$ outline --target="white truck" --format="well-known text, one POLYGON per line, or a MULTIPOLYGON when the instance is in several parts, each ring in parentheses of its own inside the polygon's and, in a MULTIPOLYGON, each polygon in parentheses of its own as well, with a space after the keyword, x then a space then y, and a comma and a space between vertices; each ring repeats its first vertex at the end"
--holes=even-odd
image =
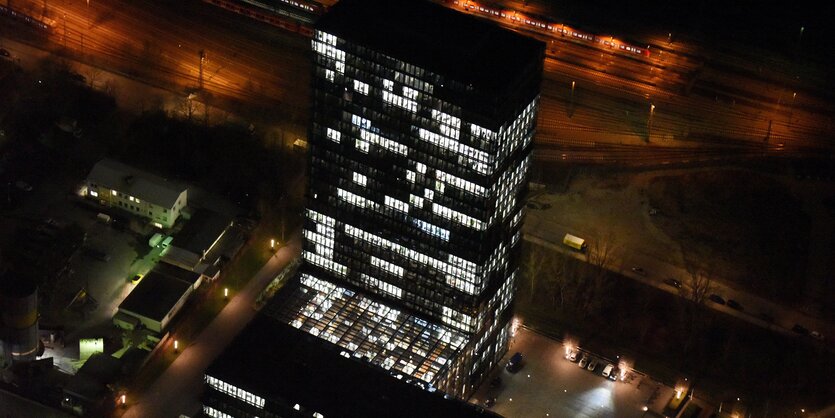
POLYGON ((586 251, 587 245, 584 239, 578 237, 571 234, 567 233, 563 240, 563 244, 577 251, 582 252, 586 251))

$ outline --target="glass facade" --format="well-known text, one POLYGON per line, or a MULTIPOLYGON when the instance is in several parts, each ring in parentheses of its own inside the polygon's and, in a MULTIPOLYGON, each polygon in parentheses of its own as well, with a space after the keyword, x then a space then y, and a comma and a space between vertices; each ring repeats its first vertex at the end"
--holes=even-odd
MULTIPOLYGON (((443 390, 461 396, 470 392, 486 370, 504 355, 518 263, 518 243, 530 165, 538 99, 538 75, 529 78, 536 88, 522 88, 502 99, 503 120, 483 111, 470 109, 467 105, 485 93, 469 85, 395 57, 319 29, 311 42, 314 55, 314 101, 310 143, 308 203, 305 213, 302 282, 309 288, 344 288, 367 293, 391 309, 411 312, 424 320, 464 336, 468 346, 459 352, 456 365, 448 367, 443 390)), ((298 327, 310 327, 309 303, 287 321, 298 327)), ((329 340, 336 339, 325 323, 306 330, 329 340)))

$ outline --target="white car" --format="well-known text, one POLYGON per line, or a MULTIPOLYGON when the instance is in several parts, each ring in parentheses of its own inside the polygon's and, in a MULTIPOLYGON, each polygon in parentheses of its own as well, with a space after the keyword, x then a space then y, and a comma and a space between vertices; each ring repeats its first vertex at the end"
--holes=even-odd
POLYGON ((613 364, 609 363, 609 365, 608 363, 604 369, 603 368, 602 375, 603 377, 610 378, 614 375, 615 371, 615 367, 613 364))

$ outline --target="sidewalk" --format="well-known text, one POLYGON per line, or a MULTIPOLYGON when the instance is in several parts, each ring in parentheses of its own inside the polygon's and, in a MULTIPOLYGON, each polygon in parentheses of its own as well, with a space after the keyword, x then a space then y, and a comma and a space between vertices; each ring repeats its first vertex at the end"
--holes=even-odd
POLYGON ((144 394, 138 400, 132 401, 128 393, 128 402, 131 406, 122 417, 128 418, 175 417, 181 414, 193 416, 200 410, 199 398, 203 389, 203 372, 256 314, 253 305, 258 295, 288 263, 300 253, 301 247, 300 237, 296 235, 286 246, 281 248, 251 280, 243 290, 235 296, 193 342, 189 345, 144 394))

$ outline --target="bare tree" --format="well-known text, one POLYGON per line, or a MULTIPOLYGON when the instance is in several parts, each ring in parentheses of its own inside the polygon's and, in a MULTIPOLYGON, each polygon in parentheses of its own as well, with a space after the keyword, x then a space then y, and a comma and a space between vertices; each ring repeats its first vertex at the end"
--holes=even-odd
POLYGON ((548 250, 540 245, 534 244, 530 244, 522 265, 523 271, 529 282, 530 286, 530 291, 529 300, 533 300, 537 287, 540 276, 549 269, 553 257, 548 250))
POLYGON ((703 305, 709 295, 715 291, 715 286, 712 281, 712 273, 704 269, 699 268, 697 269, 688 269, 688 275, 680 290, 683 297, 697 305, 703 305))

